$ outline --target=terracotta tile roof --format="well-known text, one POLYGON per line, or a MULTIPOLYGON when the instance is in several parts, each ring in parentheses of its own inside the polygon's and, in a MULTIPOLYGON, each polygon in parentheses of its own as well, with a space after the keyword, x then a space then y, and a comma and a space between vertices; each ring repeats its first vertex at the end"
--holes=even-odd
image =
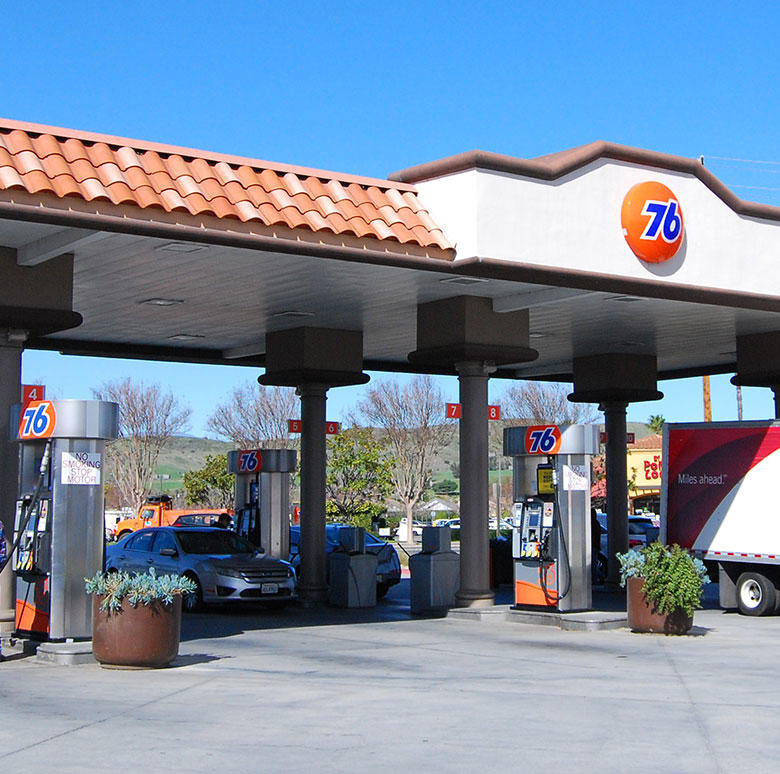
POLYGON ((659 434, 652 434, 637 440, 632 444, 627 445, 629 449, 634 449, 639 450, 643 449, 648 450, 658 450, 662 449, 663 443, 663 437, 659 434))
POLYGON ((242 222, 257 221, 267 226, 283 226, 350 235, 449 250, 454 247, 418 201, 413 185, 340 174, 194 150, 0 119, 0 190, 21 189, 31 194, 81 198, 85 201, 104 200, 118 205, 235 219, 242 222))

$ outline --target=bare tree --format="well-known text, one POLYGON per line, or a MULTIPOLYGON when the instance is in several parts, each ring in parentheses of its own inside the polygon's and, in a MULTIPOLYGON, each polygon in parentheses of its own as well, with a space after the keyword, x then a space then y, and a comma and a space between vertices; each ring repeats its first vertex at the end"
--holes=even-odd
POLYGON ((212 416, 208 419, 207 426, 214 433, 241 446, 251 446, 269 442, 281 448, 289 448, 296 445, 295 440, 290 438, 288 431, 288 420, 297 417, 300 411, 299 402, 293 388, 277 387, 268 387, 250 383, 234 388, 231 399, 226 403, 218 406, 212 416))
POLYGON ((411 525, 415 506, 419 503, 428 484, 434 455, 450 442, 452 435, 452 423, 445 420, 443 395, 430 376, 415 376, 411 382, 401 388, 395 380, 379 382, 370 389, 366 398, 358 404, 364 419, 373 426, 380 427, 386 432, 390 450, 394 458, 392 478, 395 495, 404 507, 407 527, 411 525))
POLYGON ((584 403, 573 403, 567 400, 568 389, 560 384, 527 381, 519 383, 508 388, 502 401, 507 419, 527 421, 532 424, 563 424, 590 423, 596 421, 600 415, 592 404, 584 403))
POLYGON ((181 404, 171 391, 164 392, 159 384, 146 385, 127 378, 106 383, 92 391, 96 399, 116 402, 119 406, 119 438, 108 446, 109 461, 113 467, 115 480, 122 504, 137 508, 143 501, 155 472, 160 453, 171 437, 186 430, 192 409, 181 404))

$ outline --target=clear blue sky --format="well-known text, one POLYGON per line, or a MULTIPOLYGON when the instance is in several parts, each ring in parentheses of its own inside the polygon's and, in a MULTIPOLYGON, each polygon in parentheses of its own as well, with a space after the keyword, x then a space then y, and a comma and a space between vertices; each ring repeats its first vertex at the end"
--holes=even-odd
MULTIPOLYGON (((601 139, 686 156, 704 155, 707 166, 742 198, 780 204, 780 135, 776 94, 779 73, 780 5, 724 2, 586 3, 474 2, 209 3, 177 2, 6 4, 3 15, 5 34, 0 56, 0 116, 377 177, 414 164, 476 148, 528 158, 601 139)), ((43 379, 59 397, 89 397, 91 389, 106 380, 128 375, 173 386, 198 385, 187 397, 194 410, 191 432, 200 435, 213 405, 227 399, 233 385, 256 377, 252 370, 65 357, 29 351, 24 356, 24 381, 43 379)), ((701 379, 661 383, 664 401, 629 406, 629 419, 640 421, 657 412, 674 422, 702 419, 701 379)), ((713 419, 736 419, 735 390, 724 376, 713 378, 713 419)), ((773 412, 769 390, 744 389, 745 418, 768 418, 773 412)), ((330 418, 338 419, 359 393, 348 388, 329 393, 330 418)), ((441 380, 449 400, 458 394, 454 378, 441 380)), ((505 385, 496 381, 491 398, 498 402, 505 385)))

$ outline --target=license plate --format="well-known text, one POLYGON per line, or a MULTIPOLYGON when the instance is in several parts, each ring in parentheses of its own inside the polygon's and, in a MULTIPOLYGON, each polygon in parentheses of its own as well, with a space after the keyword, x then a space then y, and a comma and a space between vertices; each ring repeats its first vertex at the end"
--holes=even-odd
POLYGON ((261 594, 277 594, 279 589, 278 584, 272 583, 265 583, 261 585, 261 594))

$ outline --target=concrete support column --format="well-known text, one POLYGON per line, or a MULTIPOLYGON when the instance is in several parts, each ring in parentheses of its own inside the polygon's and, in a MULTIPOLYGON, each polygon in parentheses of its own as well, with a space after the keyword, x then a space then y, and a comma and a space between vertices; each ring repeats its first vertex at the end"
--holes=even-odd
MULTIPOLYGON (((23 334, 15 332, 4 332, 0 337, 0 519, 3 523, 7 543, 9 551, 13 540, 14 518, 18 484, 18 444, 9 440, 11 436, 10 419, 10 409, 13 404, 19 403, 21 394, 21 363, 23 334)), ((14 629, 15 593, 15 577, 10 563, 0 575, 0 633, 10 631, 14 629)))
POLYGON ((616 591, 619 587, 620 567, 615 554, 628 551, 628 493, 626 448, 627 444, 626 419, 627 402, 614 400, 604 402, 601 407, 605 414, 606 448, 606 462, 608 533, 608 570, 606 584, 608 588, 616 591))
POLYGON ((488 374, 490 370, 481 362, 456 363, 459 380, 462 414, 460 422, 460 588, 456 595, 456 604, 461 607, 474 607, 491 606, 495 601, 490 587, 489 566, 489 517, 488 510, 489 490, 488 467, 488 374))
POLYGON ((298 585, 298 593, 304 604, 315 604, 326 601, 328 594, 326 556, 325 520, 326 442, 326 399, 327 387, 320 384, 302 384, 296 389, 301 401, 302 432, 301 437, 301 474, 300 569, 301 575, 298 585))
POLYGON ((732 384, 739 386, 755 386, 768 387, 772 390, 774 399, 774 419, 780 419, 780 331, 770 331, 766 332, 737 336, 736 342, 737 360, 737 372, 731 380, 732 384))

